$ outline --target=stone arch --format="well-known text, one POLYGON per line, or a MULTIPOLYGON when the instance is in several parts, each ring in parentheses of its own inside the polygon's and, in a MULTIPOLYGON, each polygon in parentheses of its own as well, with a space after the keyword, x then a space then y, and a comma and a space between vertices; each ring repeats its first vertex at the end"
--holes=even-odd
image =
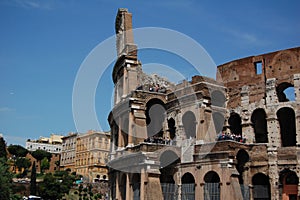
POLYGON ((163 125, 163 123, 166 117, 166 110, 164 102, 160 99, 156 98, 153 98, 149 100, 146 105, 146 114, 147 134, 148 137, 157 136, 158 136, 162 137, 163 125))
POLYGON ((295 113, 293 109, 288 107, 282 107, 276 112, 280 127, 280 131, 282 146, 284 147, 291 146, 295 146, 296 144, 296 130, 295 117, 295 113))
POLYGON ((276 88, 276 91, 279 103, 280 102, 285 102, 293 100, 295 100, 295 96, 294 85, 290 83, 286 82, 284 82, 280 83, 276 88), (286 92, 289 91, 290 88, 291 90, 290 92, 286 92))
POLYGON ((222 92, 218 90, 215 90, 211 92, 211 104, 214 106, 223 107, 225 106, 226 98, 223 92, 222 92))
POLYGON ((236 159, 237 161, 236 168, 239 173, 238 179, 240 184, 244 184, 243 174, 245 170, 245 165, 249 160, 250 159, 249 155, 246 150, 242 149, 241 149, 237 152, 236 159))
POLYGON ((187 113, 186 111, 182 117, 182 121, 185 132, 186 137, 187 139, 190 138, 195 138, 196 136, 196 119, 195 114, 191 111, 187 111, 187 113))
POLYGON ((299 178, 296 173, 297 172, 292 171, 289 169, 283 169, 279 174, 279 182, 282 186, 282 188, 281 195, 283 200, 296 199, 297 199, 298 191, 299 178))
POLYGON ((182 199, 186 199, 193 200, 195 199, 195 181, 194 177, 191 173, 187 172, 181 178, 181 193, 182 199))
POLYGON ((164 103, 162 104, 167 104, 167 101, 165 97, 161 95, 148 95, 145 100, 145 104, 148 104, 148 102, 154 100, 152 99, 157 99, 161 101, 162 102, 164 103))
POLYGON ((257 173, 252 177, 253 193, 252 195, 254 200, 271 200, 270 187, 269 177, 266 175, 262 173, 257 173))
POLYGON ((230 129, 232 134, 239 135, 239 134, 242 135, 242 127, 241 123, 242 121, 240 115, 234 112, 233 112, 229 114, 231 115, 230 116, 228 120, 229 126, 230 129))
POLYGON ((268 137, 267 126, 267 122, 266 118, 267 118, 265 110, 261 108, 259 108, 254 110, 251 116, 251 121, 254 129, 255 137, 255 142, 258 143, 268 143, 268 137))
POLYGON ((159 157, 160 163, 160 182, 164 199, 175 199, 176 195, 176 186, 174 178, 174 174, 177 172, 177 168, 175 167, 177 163, 180 163, 180 157, 174 151, 170 150, 166 150, 161 153, 159 157))
POLYGON ((220 178, 218 174, 214 171, 210 171, 205 174, 204 179, 205 184, 204 185, 204 200, 208 200, 213 199, 220 200, 220 178))
POLYGON ((163 168, 178 162, 180 161, 180 152, 176 150, 172 147, 168 147, 170 148, 163 148, 165 149, 161 152, 160 152, 158 156, 160 161, 160 168, 163 168))

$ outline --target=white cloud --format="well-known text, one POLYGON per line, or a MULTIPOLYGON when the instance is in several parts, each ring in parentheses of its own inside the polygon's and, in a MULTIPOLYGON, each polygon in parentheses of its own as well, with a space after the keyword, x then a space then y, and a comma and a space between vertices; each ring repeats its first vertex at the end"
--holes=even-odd
POLYGON ((52 6, 51 1, 47 1, 33 0, 7 0, 2 2, 3 3, 7 5, 18 7, 29 9, 38 9, 49 10, 53 8, 53 4, 52 6))
POLYGON ((24 146, 25 146, 25 144, 28 138, 27 138, 16 136, 7 135, 3 134, 3 137, 7 144, 7 145, 14 144, 18 144, 24 146))
POLYGON ((230 29, 227 28, 223 29, 223 33, 224 32, 230 36, 231 36, 231 40, 235 43, 241 44, 242 45, 259 46, 264 46, 269 44, 269 42, 265 39, 263 39, 257 36, 256 34, 244 31, 241 31, 237 29, 230 29))
POLYGON ((0 107, 0 112, 10 112, 15 111, 15 109, 7 107, 0 107))

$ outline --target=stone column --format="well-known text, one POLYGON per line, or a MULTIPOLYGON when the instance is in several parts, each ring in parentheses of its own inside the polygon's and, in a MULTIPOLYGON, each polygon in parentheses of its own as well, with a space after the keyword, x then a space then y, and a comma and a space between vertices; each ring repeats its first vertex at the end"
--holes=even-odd
POLYGON ((269 78, 271 79, 267 79, 266 84, 266 105, 268 105, 278 103, 278 99, 276 91, 276 78, 269 78))
MULTIPOLYGON (((296 130, 296 134, 297 138, 296 139, 296 143, 299 148, 300 144, 300 112, 299 107, 298 105, 295 109, 295 113, 296 117, 295 115, 296 130)), ((294 86, 295 96, 295 100, 296 102, 300 102, 300 74, 294 74, 294 86)))
POLYGON ((122 128, 122 121, 121 117, 117 120, 119 121, 118 128, 118 150, 120 150, 124 145, 123 141, 122 128))
POLYGON ((267 121, 268 139, 268 148, 276 148, 281 146, 281 142, 280 129, 279 123, 276 116, 275 115, 274 111, 270 111, 272 112, 267 113, 267 121))
POLYGON ((143 168, 141 169, 141 173, 140 188, 140 200, 146 200, 145 197, 145 186, 147 183, 147 174, 145 173, 145 169, 143 168))
POLYGON ((123 93, 122 97, 125 98, 127 96, 128 92, 128 75, 127 77, 128 72, 126 67, 124 67, 123 70, 123 86, 122 90, 123 88, 123 93))
POLYGON ((269 169, 270 187, 270 192, 271 196, 270 199, 280 199, 279 196, 279 187, 278 182, 279 178, 277 160, 277 152, 268 152, 269 160, 269 169))
POLYGON ((119 188, 119 183, 120 175, 118 171, 116 174, 116 178, 115 176, 116 180, 116 187, 115 185, 116 189, 115 192, 116 190, 115 198, 116 196, 116 200, 121 200, 121 194, 119 188))
POLYGON ((126 200, 132 199, 132 193, 131 189, 130 180, 129 173, 126 173, 126 200))
POLYGON ((134 117, 132 113, 133 112, 129 112, 129 117, 128 124, 129 122, 128 129, 128 134, 127 132, 128 136, 128 146, 130 147, 134 145, 133 140, 133 131, 134 117))

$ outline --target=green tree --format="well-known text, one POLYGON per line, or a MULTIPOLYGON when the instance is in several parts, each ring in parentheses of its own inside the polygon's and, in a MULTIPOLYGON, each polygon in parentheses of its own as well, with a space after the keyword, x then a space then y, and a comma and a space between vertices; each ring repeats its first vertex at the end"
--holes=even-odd
POLYGON ((22 171, 22 169, 26 170, 27 169, 31 166, 31 163, 29 159, 27 158, 22 157, 18 157, 16 160, 15 164, 16 166, 19 170, 20 171, 22 171))
POLYGON ((20 145, 11 145, 7 148, 9 152, 9 153, 17 157, 17 158, 20 157, 25 157, 27 155, 28 151, 28 150, 20 145))
POLYGON ((0 199, 10 199, 11 195, 12 181, 12 176, 10 172, 9 171, 9 167, 6 162, 6 158, 5 157, 1 157, 0 160, 0 199))
POLYGON ((45 172, 43 171, 50 168, 50 164, 47 158, 45 156, 41 161, 41 167, 40 165, 41 171, 41 173, 45 172))
POLYGON ((42 167, 41 163, 42 159, 46 157, 50 162, 52 156, 51 153, 48 152, 43 150, 37 149, 39 150, 36 150, 32 152, 31 151, 31 155, 40 163, 40 170, 42 173, 41 165, 42 167))
POLYGON ((53 199, 59 199, 63 196, 62 195, 60 191, 60 184, 57 180, 51 173, 47 173, 44 177, 44 179, 43 183, 41 183, 39 188, 40 188, 41 197, 44 199, 48 200, 53 199))
POLYGON ((4 158, 6 161, 7 157, 6 144, 6 143, 3 137, 0 137, 0 158, 4 158))
POLYGON ((71 188, 73 183, 75 179, 72 175, 71 177, 68 173, 57 173, 58 176, 55 176, 50 173, 47 173, 44 178, 44 180, 42 184, 41 182, 40 189, 41 197, 44 199, 61 199, 64 194, 69 193, 70 188, 71 188))
POLYGON ((35 195, 36 195, 36 169, 35 162, 34 160, 31 172, 30 188, 30 194, 35 195))

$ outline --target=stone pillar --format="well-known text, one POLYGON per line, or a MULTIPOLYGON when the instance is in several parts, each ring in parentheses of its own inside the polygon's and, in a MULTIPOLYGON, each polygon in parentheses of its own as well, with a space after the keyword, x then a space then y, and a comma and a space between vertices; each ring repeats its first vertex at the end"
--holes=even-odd
POLYGON ((133 140, 133 131, 134 117, 132 113, 133 112, 129 112, 129 118, 128 122, 129 120, 128 124, 129 122, 128 129, 128 134, 127 132, 128 136, 128 146, 130 147, 134 145, 133 140))
MULTIPOLYGON (((298 105, 295 109, 295 113, 296 117, 295 115, 296 131, 296 138, 297 136, 296 140, 297 140, 296 142, 297 146, 300 146, 300 112, 299 107, 298 105)), ((294 74, 294 86, 295 96, 295 100, 296 102, 300 102, 300 74, 294 74)))
POLYGON ((138 77, 137 68, 139 67, 137 63, 136 65, 136 61, 134 61, 134 64, 127 64, 127 71, 128 69, 127 78, 127 92, 130 92, 134 90, 138 87, 140 83, 139 84, 138 77))
POLYGON ((123 147, 124 147, 123 139, 122 130, 122 118, 121 117, 117 120, 119 121, 118 128, 118 150, 119 150, 123 147))
POLYGON ((199 114, 199 119, 198 123, 197 130, 196 140, 204 140, 205 138, 206 132, 205 119, 205 115, 204 108, 201 107, 198 109, 199 111, 198 110, 199 114))
POLYGON ((294 74, 294 84, 295 96, 295 100, 296 102, 300 102, 300 90, 299 92, 300 86, 300 74, 294 74))
POLYGON ((145 197, 145 187, 147 186, 145 186, 147 183, 147 174, 145 173, 145 169, 143 168, 141 169, 141 173, 140 188, 140 200, 146 200, 145 197))
POLYGON ((268 155, 268 157, 269 173, 268 173, 270 181, 270 187, 271 199, 279 199, 279 183, 278 185, 279 180, 279 176, 277 160, 277 148, 275 147, 268 147, 267 151, 268 155))
POLYGON ((124 67, 123 74, 123 86, 122 90, 123 88, 123 93, 122 98, 125 98, 127 96, 128 92, 128 79, 127 72, 128 74, 127 69, 128 68, 124 67))
POLYGON ((130 181, 129 173, 126 173, 126 200, 128 199, 128 200, 132 199, 132 192, 131 188, 130 181))
POLYGON ((267 79, 266 84, 266 105, 268 105, 278 103, 278 99, 276 91, 276 78, 269 78, 271 79, 267 79))
POLYGON ((120 174, 118 171, 116 174, 116 178, 115 176, 116 180, 116 187, 115 185, 116 189, 115 192, 116 190, 115 198, 116 196, 116 200, 121 200, 121 195, 119 186, 120 174))
POLYGON ((143 142, 146 137, 147 139, 147 129, 146 120, 145 111, 143 110, 135 110, 133 111, 134 119, 134 136, 136 139, 136 143, 143 142))
POLYGON ((268 148, 276 148, 281 146, 281 140, 279 123, 276 116, 275 115, 277 114, 271 111, 270 113, 267 113, 267 121, 268 139, 268 148))
MULTIPOLYGON (((147 182, 145 185, 144 189, 145 189, 143 193, 144 193, 144 199, 141 198, 141 200, 159 200, 163 199, 162 191, 160 181, 160 174, 158 170, 154 170, 149 173, 148 171, 147 174, 147 182)), ((141 192, 142 194, 142 191, 141 192)))
POLYGON ((208 142, 215 142, 216 140, 217 134, 214 127, 214 124, 212 116, 212 110, 208 107, 207 106, 204 110, 204 119, 200 120, 200 125, 202 122, 203 128, 203 133, 202 133, 205 137, 205 141, 208 142))

